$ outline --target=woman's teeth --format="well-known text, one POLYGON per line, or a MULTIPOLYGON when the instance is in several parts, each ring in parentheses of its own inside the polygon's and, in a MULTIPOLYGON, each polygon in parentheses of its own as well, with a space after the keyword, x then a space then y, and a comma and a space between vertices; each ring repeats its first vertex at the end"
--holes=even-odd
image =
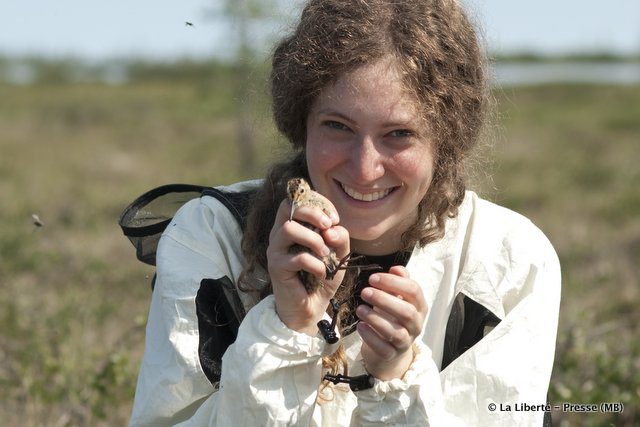
POLYGON ((352 198, 356 200, 369 202, 378 200, 383 198, 389 194, 393 190, 390 188, 383 190, 365 194, 360 193, 348 187, 343 184, 341 184, 343 190, 352 198))

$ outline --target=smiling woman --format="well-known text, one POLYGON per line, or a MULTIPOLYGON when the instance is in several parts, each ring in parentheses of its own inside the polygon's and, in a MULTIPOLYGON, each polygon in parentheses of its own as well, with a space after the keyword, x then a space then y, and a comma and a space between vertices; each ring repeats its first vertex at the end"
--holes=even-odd
POLYGON ((485 201, 465 188, 464 163, 478 141, 488 101, 483 57, 473 27, 455 0, 310 0, 294 33, 279 43, 273 56, 272 95, 275 124, 292 146, 290 157, 272 167, 265 180, 239 183, 184 205, 161 238, 157 254, 157 279, 150 310, 147 339, 132 418, 133 425, 172 425, 185 421, 199 425, 541 425, 543 412, 492 412, 495 402, 545 403, 553 360, 559 301, 560 272, 557 257, 546 237, 526 218, 485 201), (302 179, 311 183, 293 209, 287 183, 303 183, 302 179), (242 322, 235 330, 225 313, 242 322), (304 203, 304 194, 312 194, 313 203, 304 203), (378 265, 378 271, 356 267, 378 265))

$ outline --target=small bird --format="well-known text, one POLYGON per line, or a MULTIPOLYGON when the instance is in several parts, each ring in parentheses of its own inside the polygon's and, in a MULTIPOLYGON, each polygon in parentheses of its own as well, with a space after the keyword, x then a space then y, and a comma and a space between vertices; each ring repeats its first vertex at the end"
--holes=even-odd
POLYGON ((325 214, 330 215, 331 212, 329 207, 320 196, 317 192, 313 191, 305 179, 301 178, 292 178, 287 183, 287 193, 292 205, 290 216, 290 220, 292 220, 295 209, 304 206, 310 206, 320 208, 325 214))
POLYGON ((38 215, 36 214, 32 214, 32 216, 33 224, 37 227, 42 227, 44 224, 40 219, 38 215))
MULTIPOLYGON (((305 206, 315 207, 321 209, 325 214, 330 215, 331 211, 329 207, 321 196, 311 188, 307 181, 302 178, 292 178, 287 183, 287 194, 291 204, 291 211, 289 220, 293 220, 293 216, 296 209, 305 206)), ((375 264, 365 265, 350 265, 349 263, 363 258, 363 256, 355 256, 351 253, 347 254, 344 258, 339 259, 335 251, 331 247, 329 255, 320 258, 324 264, 326 269, 325 278, 330 281, 336 275, 339 270, 354 269, 367 270, 382 269, 379 265, 375 264)), ((318 287, 325 285, 322 280, 305 271, 300 271, 299 273, 302 283, 309 294, 314 293, 318 287)), ((290 253, 309 252, 309 248, 295 244, 290 249, 290 253)), ((304 225, 318 233, 318 229, 309 224, 300 222, 304 225)))
POLYGON ((194 26, 194 24, 192 22, 186 21, 185 22, 185 26, 195 27, 194 26))

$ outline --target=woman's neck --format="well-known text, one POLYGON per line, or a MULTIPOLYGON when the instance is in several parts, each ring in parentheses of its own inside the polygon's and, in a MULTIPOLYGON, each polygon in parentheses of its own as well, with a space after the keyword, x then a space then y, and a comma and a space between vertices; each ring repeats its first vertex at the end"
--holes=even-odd
POLYGON ((381 236, 380 238, 373 240, 361 240, 351 239, 350 243, 351 247, 351 251, 363 255, 378 256, 391 254, 399 251, 401 248, 400 234, 395 236, 381 236))

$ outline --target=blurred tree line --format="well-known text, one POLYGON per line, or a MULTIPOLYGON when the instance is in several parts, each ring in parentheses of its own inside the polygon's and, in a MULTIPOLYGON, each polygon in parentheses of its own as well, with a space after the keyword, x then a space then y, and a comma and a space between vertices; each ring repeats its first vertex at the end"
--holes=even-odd
MULTIPOLYGON (((137 58, 125 59, 117 58, 99 61, 90 61, 75 57, 52 58, 32 56, 18 57, 0 56, 0 84, 16 84, 41 85, 91 83, 124 84, 151 81, 180 81, 203 82, 212 78, 234 78, 238 87, 247 87, 246 82, 252 80, 252 76, 263 77, 268 70, 268 62, 254 49, 247 45, 239 49, 242 53, 233 58, 178 59, 167 61, 137 58)), ((493 62, 547 63, 552 62, 640 62, 640 56, 620 56, 600 54, 580 55, 546 56, 528 53, 520 53, 509 55, 492 55, 493 62)))
POLYGON ((236 74, 236 67, 234 63, 227 60, 212 59, 198 60, 183 59, 172 61, 159 61, 140 59, 119 59, 97 62, 91 62, 77 58, 9 57, 0 57, 0 84, 39 85, 58 85, 92 83, 121 84, 150 82, 155 81, 204 82, 210 79, 223 78, 230 78, 236 74))

